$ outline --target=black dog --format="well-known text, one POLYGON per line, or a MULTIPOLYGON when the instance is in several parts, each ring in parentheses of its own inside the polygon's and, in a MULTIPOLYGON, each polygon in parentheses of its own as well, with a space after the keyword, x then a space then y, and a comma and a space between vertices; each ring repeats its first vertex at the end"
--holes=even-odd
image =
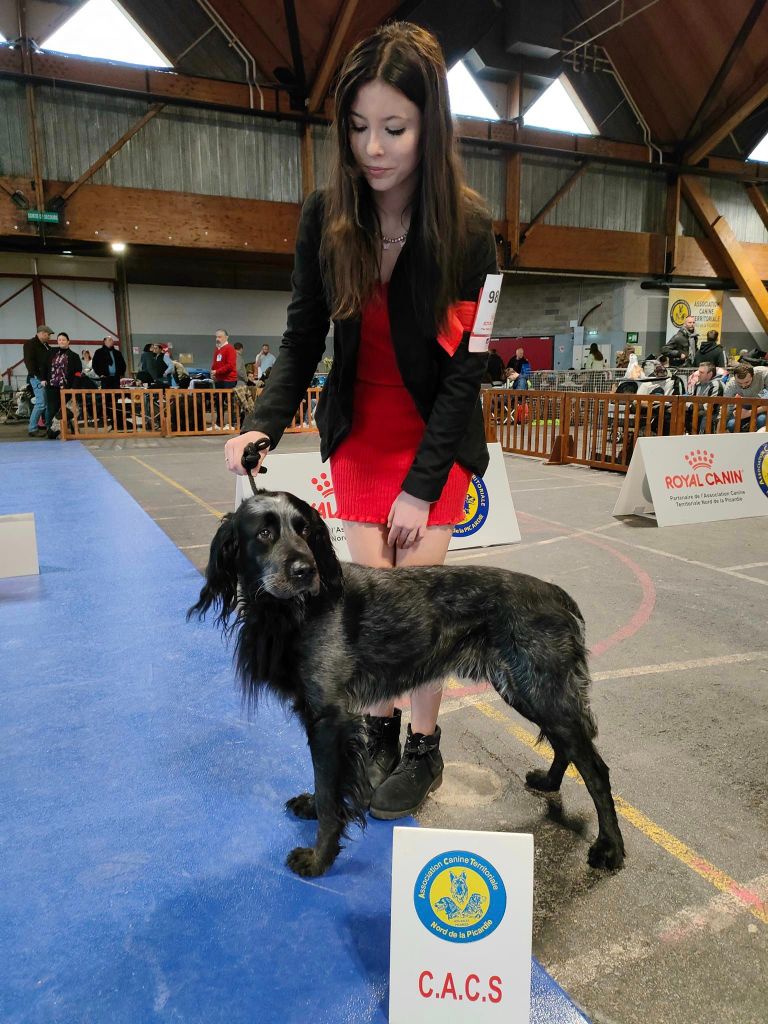
POLYGON ((189 615, 203 616, 213 606, 221 626, 237 630, 237 664, 245 698, 250 704, 265 686, 292 705, 306 729, 314 767, 315 793, 291 798, 285 806, 300 818, 318 818, 316 847, 293 849, 287 865, 301 876, 319 876, 336 860, 340 840, 350 822, 364 823, 369 798, 364 710, 450 675, 476 681, 490 681, 506 702, 539 727, 556 752, 550 770, 529 772, 527 784, 538 790, 557 791, 570 761, 578 768, 598 811, 599 833, 587 856, 591 866, 617 869, 623 864, 624 849, 609 783, 609 771, 592 744, 597 731, 588 700, 589 679, 581 613, 573 600, 561 588, 529 576, 493 568, 436 567, 381 570, 338 562, 324 521, 308 504, 289 494, 262 491, 225 517, 212 543, 205 585, 189 615))

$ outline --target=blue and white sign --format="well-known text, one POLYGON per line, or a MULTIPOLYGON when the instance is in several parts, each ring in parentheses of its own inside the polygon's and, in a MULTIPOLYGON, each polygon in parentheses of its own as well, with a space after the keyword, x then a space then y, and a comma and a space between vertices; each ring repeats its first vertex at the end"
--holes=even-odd
POLYGON ((513 1021, 517 1024, 529 1024, 533 890, 533 836, 524 834, 397 827, 393 835, 393 860, 389 1024, 462 1024, 513 1021))

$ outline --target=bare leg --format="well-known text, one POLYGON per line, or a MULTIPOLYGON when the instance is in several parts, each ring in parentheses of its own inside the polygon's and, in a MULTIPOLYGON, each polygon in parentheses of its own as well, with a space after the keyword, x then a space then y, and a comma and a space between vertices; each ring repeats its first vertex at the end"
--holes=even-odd
MULTIPOLYGON (((452 526, 436 526, 428 528, 424 537, 410 548, 396 550, 396 567, 443 565, 453 531, 452 526)), ((435 731, 442 698, 442 689, 424 687, 411 693, 411 727, 413 732, 431 736, 435 731)))

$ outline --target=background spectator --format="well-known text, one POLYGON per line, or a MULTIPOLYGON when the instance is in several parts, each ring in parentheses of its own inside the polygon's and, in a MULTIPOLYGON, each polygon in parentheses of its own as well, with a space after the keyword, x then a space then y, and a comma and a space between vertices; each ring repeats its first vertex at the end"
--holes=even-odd
POLYGON ((125 359, 120 351, 116 346, 115 339, 107 335, 103 340, 102 346, 95 351, 92 363, 93 370, 100 379, 102 388, 115 389, 119 388, 121 378, 125 375, 126 367, 125 359))
POLYGON ((83 375, 93 380, 98 380, 98 375, 93 371, 92 362, 92 355, 89 349, 82 350, 81 357, 83 375))
POLYGON ((503 360, 496 349, 491 349, 488 359, 487 367, 489 376, 492 383, 503 382, 505 378, 505 370, 503 360))
POLYGON ((716 366, 724 369, 726 364, 725 353, 719 341, 719 332, 715 330, 710 330, 707 334, 706 338, 701 344, 694 358, 694 365, 699 366, 704 361, 712 363, 716 366))
POLYGON ((243 351, 243 344, 239 342, 235 342, 233 345, 236 355, 236 360, 237 382, 243 384, 248 384, 248 376, 245 363, 243 351))
MULTIPOLYGON (((47 438, 56 439, 60 433, 60 429, 54 428, 53 420, 62 415, 61 400, 61 388, 72 388, 75 378, 82 375, 82 363, 79 355, 70 348, 70 338, 66 332, 60 332, 57 337, 57 347, 49 349, 46 368, 46 416, 47 438)), ((66 416, 66 409, 62 412, 66 416)))
POLYGON ((256 373, 258 379, 263 379, 266 372, 270 370, 276 361, 276 357, 271 353, 269 344, 263 344, 260 353, 256 356, 255 365, 256 373))
POLYGON ((141 356, 140 367, 138 378, 143 383, 152 384, 158 379, 158 364, 159 346, 154 343, 149 343, 145 345, 141 356))
POLYGON ((34 399, 28 426, 28 432, 31 437, 37 436, 39 418, 45 416, 46 406, 46 395, 45 388, 47 360, 49 348, 48 344, 53 333, 52 329, 46 325, 38 325, 35 336, 24 343, 23 350, 23 357, 28 376, 28 382, 33 391, 34 399))
POLYGON ((528 385, 528 379, 532 371, 530 362, 526 359, 523 347, 519 346, 516 350, 515 356, 508 360, 507 369, 514 372, 512 388, 520 390, 525 390, 528 385))
POLYGON ((597 344, 593 342, 590 346, 583 368, 587 370, 602 370, 605 366, 605 362, 604 357, 597 344))
MULTIPOLYGON (((713 362, 703 360, 694 374, 698 377, 691 393, 696 396, 703 397, 721 397, 724 393, 724 386, 723 379, 717 375, 717 368, 713 362)), ((706 407, 688 405, 686 411, 686 429, 688 433, 706 433, 706 407), (694 412, 696 416, 695 428, 693 422, 694 412)), ((710 431, 715 432, 721 409, 720 405, 715 405, 712 411, 710 431)))
POLYGON ((690 364, 695 358, 698 336, 696 332, 696 318, 689 315, 685 320, 683 325, 677 333, 671 337, 661 351, 669 356, 671 367, 679 367, 690 364))
POLYGON ((737 415, 735 405, 729 408, 729 418, 726 424, 728 431, 733 432, 739 417, 739 432, 746 432, 750 430, 750 419, 754 404, 757 410, 755 430, 765 426, 768 407, 768 367, 754 367, 746 363, 739 362, 734 368, 725 385, 725 395, 766 399, 762 402, 745 404, 737 415))
POLYGON ((229 335, 224 329, 218 329, 215 334, 215 348, 211 365, 212 377, 217 387, 234 388, 237 382, 237 365, 235 348, 229 343, 229 335))

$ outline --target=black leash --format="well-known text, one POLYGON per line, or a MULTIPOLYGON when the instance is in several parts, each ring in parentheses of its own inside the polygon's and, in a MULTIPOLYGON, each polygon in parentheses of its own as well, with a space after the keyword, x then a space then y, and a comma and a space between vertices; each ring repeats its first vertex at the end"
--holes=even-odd
MULTIPOLYGON (((245 448, 242 457, 241 463, 247 474, 252 491, 255 496, 258 492, 253 477, 253 470, 258 465, 262 452, 270 448, 270 443, 268 439, 263 438, 256 442, 251 442, 245 448)), ((266 474, 267 468, 263 465, 258 470, 259 474, 266 474)))

